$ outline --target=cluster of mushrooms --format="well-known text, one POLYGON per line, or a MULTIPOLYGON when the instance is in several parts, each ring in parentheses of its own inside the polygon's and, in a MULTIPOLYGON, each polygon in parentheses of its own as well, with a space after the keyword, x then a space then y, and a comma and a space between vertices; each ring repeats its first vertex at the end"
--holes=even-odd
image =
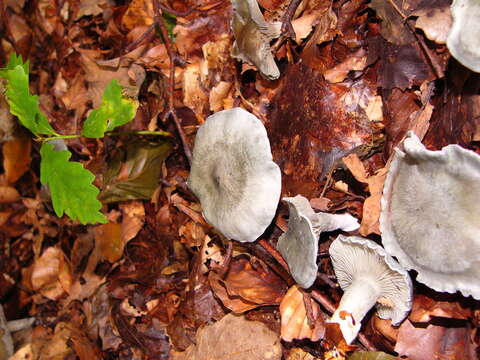
MULTIPOLYGON (((457 145, 448 145, 440 151, 428 151, 413 133, 409 133, 400 148, 396 149, 385 183, 380 221, 384 249, 374 241, 362 237, 340 235, 332 242, 329 251, 335 274, 344 293, 339 305, 329 321, 338 323, 347 343, 351 343, 358 335, 363 317, 375 306, 379 317, 391 320, 393 325, 399 325, 409 313, 412 303, 412 284, 407 270, 413 269, 418 272, 417 280, 440 292, 460 292, 464 295, 480 299, 480 243, 478 236, 480 232, 480 156, 457 145)), ((191 170, 187 184, 201 202, 204 218, 227 238, 243 242, 252 242, 262 235, 275 216, 281 193, 281 170, 273 161, 266 130, 260 119, 240 107, 215 113, 206 119, 196 136, 191 170)), ((278 239, 277 248, 288 264, 293 278, 303 289, 312 286, 317 276, 318 266, 316 262, 320 233, 336 230, 353 231, 359 227, 357 220, 349 214, 331 214, 314 211, 305 197, 298 195, 283 199, 289 206, 288 230, 278 239)))

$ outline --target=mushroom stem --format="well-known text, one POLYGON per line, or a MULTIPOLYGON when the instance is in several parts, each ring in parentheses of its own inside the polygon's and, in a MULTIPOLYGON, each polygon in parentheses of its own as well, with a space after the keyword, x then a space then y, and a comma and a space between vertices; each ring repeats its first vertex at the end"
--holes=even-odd
POLYGON ((356 338, 361 326, 361 321, 367 313, 376 303, 381 291, 375 281, 367 277, 362 277, 358 278, 355 278, 349 287, 347 288, 342 297, 339 305, 328 322, 338 323, 347 344, 349 344, 356 338))

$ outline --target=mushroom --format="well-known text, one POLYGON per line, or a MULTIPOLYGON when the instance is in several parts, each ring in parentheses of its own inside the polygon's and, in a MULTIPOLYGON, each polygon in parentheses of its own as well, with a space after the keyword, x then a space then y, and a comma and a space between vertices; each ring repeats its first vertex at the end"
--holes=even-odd
POLYGON ((391 319, 394 326, 402 322, 411 309, 412 301, 412 283, 407 271, 389 255, 385 251, 381 246, 370 240, 361 237, 353 236, 347 237, 340 234, 332 243, 329 250, 334 269, 339 285, 344 291, 339 305, 329 322, 338 323, 345 340, 349 344, 355 339, 360 329, 362 320, 371 308, 376 304, 378 316, 383 319, 391 319))
POLYGON ((352 231, 360 227, 358 222, 354 217, 349 214, 330 214, 321 212, 315 213, 310 205, 309 201, 301 195, 293 197, 286 197, 282 199, 289 205, 289 213, 288 230, 280 236, 277 244, 277 248, 288 264, 293 278, 301 287, 306 288, 310 287, 314 282, 317 276, 318 266, 316 261, 318 250, 318 238, 321 232, 325 232, 340 229, 346 231, 352 231))
POLYGON ((232 4, 234 11, 232 23, 232 27, 235 38, 232 52, 232 56, 237 58, 245 62, 255 65, 266 78, 273 80, 279 77, 280 73, 272 54, 270 46, 270 41, 280 36, 281 22, 270 23, 266 22, 260 10, 257 0, 232 0, 232 4))
POLYGON ((417 280, 438 291, 452 293, 458 290, 464 295, 480 299, 480 156, 457 145, 448 145, 440 151, 428 151, 413 133, 409 131, 401 149, 396 148, 385 182, 381 204, 380 227, 383 245, 388 253, 396 257, 404 267, 418 271, 417 280))
POLYGON ((453 23, 447 38, 447 46, 452 56, 469 69, 476 72, 480 72, 480 2, 477 0, 454 0, 451 6, 451 11, 453 19, 453 23))
POLYGON ((204 218, 227 238, 245 242, 255 241, 266 229, 274 217, 279 200, 281 187, 281 175, 279 167, 273 162, 270 146, 265 127, 259 119, 252 114, 240 108, 235 108, 228 110, 220 111, 208 117, 205 122, 199 129, 196 136, 191 170, 187 182, 189 187, 200 200, 204 218))

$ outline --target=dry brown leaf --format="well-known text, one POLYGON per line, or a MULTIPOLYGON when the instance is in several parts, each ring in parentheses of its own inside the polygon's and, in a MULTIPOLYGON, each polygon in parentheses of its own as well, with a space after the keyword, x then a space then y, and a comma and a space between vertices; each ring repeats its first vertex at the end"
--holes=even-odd
POLYGON ((114 263, 120 259, 123 253, 124 245, 121 235, 121 224, 107 223, 98 226, 94 228, 96 245, 99 247, 101 255, 109 262, 114 263))
POLYGON ((310 201, 310 205, 316 210, 323 211, 327 211, 331 202, 331 200, 327 198, 323 197, 318 197, 320 198, 311 198, 310 201))
POLYGON ((443 6, 445 7, 433 8, 427 7, 413 13, 412 15, 418 16, 415 25, 415 27, 423 30, 427 38, 439 44, 445 44, 452 22, 451 10, 449 6, 443 6))
POLYGON ((283 297, 287 289, 285 283, 276 275, 261 261, 240 256, 232 259, 229 270, 224 279, 214 272, 210 272, 209 279, 212 288, 217 296, 227 308, 229 308, 236 313, 240 313, 264 305, 278 305, 283 297))
POLYGON ((302 40, 308 36, 311 32, 314 26, 318 23, 318 19, 323 15, 324 11, 314 11, 298 18, 292 21, 292 25, 295 33, 295 40, 299 45, 302 40))
POLYGON ((394 350, 400 355, 405 355, 411 360, 439 359, 458 360, 472 360, 477 359, 475 352, 475 346, 471 341, 472 331, 465 323, 467 327, 444 327, 429 324, 426 328, 422 327, 415 327, 408 319, 402 323, 399 329, 397 342, 394 350))
POLYGON ((8 186, 0 186, 0 203, 9 203, 17 201, 20 199, 20 195, 16 189, 12 187, 8 186))
POLYGON ((286 360, 320 360, 319 358, 315 357, 301 348, 295 348, 291 349, 286 357, 286 360))
POLYGON ((5 173, 5 179, 8 184, 13 184, 29 169, 31 160, 30 152, 31 150, 31 138, 21 135, 14 139, 3 144, 3 166, 5 173))
POLYGON ((140 201, 131 201, 129 202, 120 204, 120 208, 123 213, 123 217, 121 227, 121 239, 124 246, 132 239, 135 238, 143 226, 145 221, 145 209, 143 203, 140 201))
POLYGON ((181 241, 186 243, 191 247, 198 246, 202 245, 206 235, 203 227, 192 220, 188 221, 179 228, 179 235, 182 236, 181 241))
POLYGON ((78 2, 80 5, 76 20, 84 16, 95 15, 101 14, 104 10, 104 7, 110 6, 114 5, 112 0, 82 0, 78 2))
POLYGON ((59 249, 55 247, 48 247, 43 253, 35 262, 33 265, 31 276, 31 283, 34 290, 39 292, 44 296, 52 300, 58 299, 65 291, 69 293, 72 283, 72 278, 70 268, 66 261, 64 253, 59 249))
POLYGON ((365 50, 361 48, 356 52, 350 55, 346 60, 330 69, 324 72, 324 76, 326 80, 332 83, 338 83, 344 81, 348 75, 350 71, 359 71, 364 70, 367 65, 367 54, 365 50))
POLYGON ((210 111, 216 112, 225 109, 231 108, 233 104, 233 99, 230 93, 230 97, 229 95, 230 91, 233 87, 232 82, 220 81, 217 85, 212 88, 210 92, 209 97, 210 111))
POLYGON ((422 295, 416 295, 413 303, 411 312, 409 316, 409 320, 416 323, 429 322, 432 317, 438 317, 459 319, 466 320, 473 316, 472 309, 467 307, 463 307, 458 301, 436 301, 429 297, 422 295))
POLYGON ((317 341, 323 338, 325 334, 325 325, 322 313, 318 304, 311 299, 312 313, 315 320, 314 326, 312 328, 308 323, 307 314, 304 301, 304 295, 299 290, 298 286, 296 285, 290 288, 280 304, 281 324, 281 338, 286 341, 292 341, 295 339, 309 339, 313 341, 317 341))
POLYGON ((139 0, 134 0, 129 3, 128 8, 124 14, 122 18, 122 25, 129 30, 131 30, 139 26, 150 26, 153 22, 154 12, 153 5, 153 1, 139 0))
POLYGON ((381 208, 380 201, 382 196, 383 188, 388 167, 381 168, 374 176, 368 176, 368 174, 357 154, 353 153, 341 159, 355 178, 360 182, 368 184, 370 195, 365 201, 363 205, 363 209, 362 222, 359 231, 362 236, 366 236, 372 233, 380 234, 379 225, 379 219, 381 208))
POLYGON ((194 63, 189 65, 184 69, 183 76, 183 80, 182 84, 183 92, 183 103, 194 111, 197 116, 202 116, 205 110, 209 100, 208 96, 202 86, 201 79, 201 69, 199 63, 194 63))
POLYGON ((398 334, 398 328, 393 327, 391 324, 391 320, 385 320, 380 318, 376 315, 375 314, 372 318, 373 322, 373 327, 375 331, 377 331, 385 337, 392 343, 395 344, 397 340, 398 334))
POLYGON ((278 335, 267 327, 263 323, 256 321, 248 321, 242 316, 237 316, 229 314, 214 324, 206 326, 197 331, 196 338, 196 345, 192 345, 184 352, 171 351, 172 360, 252 360, 280 360, 282 356, 282 349, 278 335))

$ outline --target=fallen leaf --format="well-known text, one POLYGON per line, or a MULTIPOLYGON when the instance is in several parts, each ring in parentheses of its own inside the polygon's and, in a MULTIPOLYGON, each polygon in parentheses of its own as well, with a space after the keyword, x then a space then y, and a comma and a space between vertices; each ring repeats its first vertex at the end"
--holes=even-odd
POLYGON ((352 54, 344 61, 323 73, 326 80, 332 83, 338 83, 344 81, 347 77, 350 71, 360 71, 364 70, 367 65, 367 60, 366 51, 363 49, 359 49, 358 51, 352 54))
POLYGON ((3 152, 3 166, 5 173, 5 177, 8 184, 14 184, 23 174, 29 170, 31 161, 30 151, 31 153, 31 139, 25 135, 21 135, 12 140, 4 143, 2 148, 3 152))
POLYGON ((310 298, 313 318, 315 322, 312 327, 309 325, 304 300, 304 296, 296 284, 294 286, 290 288, 280 304, 281 326, 281 338, 286 341, 292 341, 295 339, 309 339, 312 341, 317 341, 324 338, 325 332, 324 314, 322 313, 318 304, 310 298))
POLYGON ((368 174, 357 154, 353 153, 341 159, 344 163, 358 181, 364 183, 368 184, 370 195, 365 201, 363 205, 363 212, 361 225, 359 231, 362 236, 366 236, 372 233, 380 234, 379 223, 379 219, 381 207, 380 202, 383 191, 383 187, 388 169, 387 166, 381 169, 373 176, 368 176, 368 174))
POLYGON ((422 29, 428 39, 440 44, 445 44, 449 32, 452 24, 452 18, 450 8, 450 6, 443 6, 445 7, 433 8, 427 7, 414 12, 413 15, 418 17, 415 24, 416 28, 422 29))
POLYGON ((283 297, 287 289, 285 283, 276 275, 262 262, 253 258, 250 259, 242 256, 232 259, 230 265, 229 270, 224 279, 214 272, 210 272, 209 279, 211 286, 215 293, 226 307, 231 309, 236 313, 241 313, 259 306, 270 305, 278 305, 283 297))
POLYGON ((394 360, 398 358, 396 357, 383 352, 374 351, 370 351, 364 352, 359 351, 354 353, 350 356, 349 355, 348 360, 394 360))
POLYGON ((282 356, 282 351, 278 335, 266 327, 263 323, 255 321, 248 321, 242 316, 237 316, 229 314, 214 324, 203 327, 196 333, 196 345, 192 345, 184 352, 171 351, 172 360, 209 360, 213 359, 220 360, 280 360, 282 356))
POLYGON ((65 291, 69 293, 72 283, 72 279, 69 266, 62 251, 56 247, 48 247, 35 262, 33 265, 31 276, 31 283, 34 290, 39 292, 44 296, 52 300, 58 299, 65 291))
POLYGON ((422 327, 415 327, 409 320, 405 320, 400 327, 395 351, 400 355, 404 355, 413 360, 436 359, 463 360, 472 360, 477 359, 475 352, 476 345, 471 341, 471 330, 466 322, 466 327, 443 327, 430 324, 426 328, 422 327))
POLYGON ((286 355, 286 360, 320 360, 320 358, 318 358, 305 351, 301 348, 294 348, 289 351, 287 357, 286 355))
POLYGON ((372 129, 371 124, 359 102, 354 100, 359 93, 375 92, 370 83, 359 80, 350 86, 328 83, 320 73, 300 63, 288 66, 280 91, 270 106, 269 119, 266 125, 272 148, 273 159, 280 167, 282 171, 282 196, 293 196, 299 193, 308 198, 317 197, 321 192, 321 183, 323 178, 337 161, 347 153, 367 141, 371 140, 372 129))
POLYGON ((163 141, 159 143, 152 143, 140 140, 129 143, 124 147, 120 148, 109 163, 108 168, 105 174, 104 187, 98 198, 105 203, 120 201, 140 199, 150 199, 155 189, 157 188, 161 169, 161 163, 167 158, 171 151, 172 145, 167 141, 163 141))
POLYGON ((19 200, 20 199, 20 195, 16 189, 12 187, 8 186, 0 186, 0 203, 11 203, 19 200))
POLYGON ((409 10, 403 6, 406 3, 399 0, 391 0, 387 1, 379 0, 372 0, 369 6, 375 10, 378 17, 382 20, 380 32, 385 39, 396 45, 405 45, 416 41, 414 36, 408 27, 405 20, 410 14, 409 10))
POLYGON ((114 263, 120 259, 123 253, 124 245, 121 236, 121 224, 109 223, 97 226, 94 228, 96 245, 98 244, 102 257, 111 263, 114 263))
POLYGON ((201 83, 200 74, 201 69, 199 63, 193 63, 195 64, 190 64, 184 69, 183 74, 182 82, 183 94, 183 103, 187 106, 191 108, 198 116, 203 116, 207 104, 209 99, 208 95, 203 88, 201 83))
POLYGON ((462 306, 458 301, 436 301, 429 297, 422 295, 415 295, 411 312, 408 318, 412 322, 419 323, 430 322, 433 317, 438 317, 459 319, 466 320, 473 316, 472 309, 466 306, 462 306))

